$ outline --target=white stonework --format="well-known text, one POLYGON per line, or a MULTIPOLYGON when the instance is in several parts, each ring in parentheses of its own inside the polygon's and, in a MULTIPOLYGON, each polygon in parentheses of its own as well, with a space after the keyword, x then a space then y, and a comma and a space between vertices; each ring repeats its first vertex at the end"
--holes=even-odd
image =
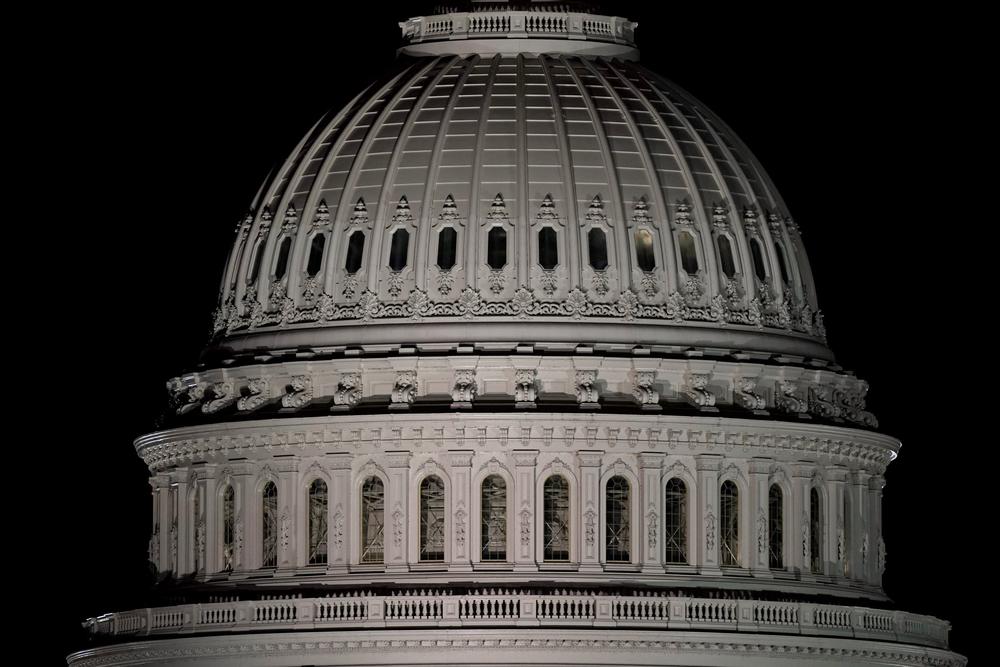
POLYGON ((731 130, 692 96, 639 65, 633 22, 541 2, 518 8, 475 2, 472 9, 403 21, 404 54, 396 73, 310 134, 262 191, 252 213, 237 225, 209 345, 197 370, 171 379, 163 428, 134 441, 149 470, 153 504, 149 557, 171 598, 89 619, 84 624, 98 644, 69 657, 70 665, 341 665, 356 664, 803 665, 810 664, 963 666, 964 658, 948 651, 948 622, 893 609, 881 586, 887 560, 881 506, 885 470, 901 448, 866 408, 867 383, 833 362, 800 231, 765 172, 731 130))

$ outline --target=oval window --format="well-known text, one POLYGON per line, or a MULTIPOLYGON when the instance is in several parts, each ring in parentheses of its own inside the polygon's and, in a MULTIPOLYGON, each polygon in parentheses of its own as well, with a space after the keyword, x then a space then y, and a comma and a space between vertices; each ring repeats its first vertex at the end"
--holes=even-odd
POLYGON ((699 267, 695 242, 693 235, 687 232, 681 232, 679 235, 679 246, 681 257, 681 261, 683 270, 690 275, 696 275, 699 267))
POLYGON ((730 279, 734 277, 736 272, 734 259, 731 244, 727 236, 718 236, 717 242, 722 269, 725 276, 730 279))
POLYGON ((408 231, 404 229, 397 229, 393 234, 391 240, 389 262, 389 268, 394 271, 401 271, 407 264, 409 237, 408 231))
POLYGON ((637 263, 640 269, 646 272, 653 271, 656 267, 655 253, 653 243, 653 237, 651 231, 644 229, 640 229, 635 233, 636 253, 637 263))
POLYGON ((539 230, 538 237, 538 249, 539 263, 543 269, 548 270, 554 269, 558 263, 557 233, 552 227, 546 227, 539 230))
POLYGON ((446 227, 440 231, 438 239, 437 258, 437 266, 442 270, 450 270, 455 264, 456 260, 457 238, 457 231, 451 227, 446 227))
POLYGON ((752 238, 750 243, 752 260, 753 260, 754 270, 757 277, 761 282, 765 282, 767 277, 762 248, 758 239, 752 238))
POLYGON ((608 267, 607 242, 606 236, 602 229, 595 228, 591 228, 588 233, 588 249, 590 265, 593 269, 601 271, 608 267))
POLYGON ((355 273, 361 268, 365 241, 365 236, 363 232, 359 231, 355 231, 350 237, 346 256, 345 269, 348 273, 355 273))
POLYGON ((324 254, 326 237, 325 234, 318 234, 311 240, 309 258, 307 266, 307 273, 309 277, 314 277, 320 271, 324 254))
POLYGON ((285 237, 280 245, 277 260, 275 267, 274 274, 276 280, 280 280, 284 278, 287 270, 287 265, 292 241, 290 237, 285 237))
POLYGON ((487 246, 487 263, 490 268, 497 270, 502 268, 506 265, 507 259, 507 235, 505 230, 501 227, 492 227, 488 233, 487 246))

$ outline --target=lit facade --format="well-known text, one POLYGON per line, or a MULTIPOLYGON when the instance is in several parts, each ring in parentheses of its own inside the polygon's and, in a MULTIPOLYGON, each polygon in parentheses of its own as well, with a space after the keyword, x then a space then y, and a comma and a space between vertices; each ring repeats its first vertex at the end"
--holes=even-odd
POLYGON ((170 380, 168 424, 134 443, 153 475, 150 560, 182 600, 87 620, 98 646, 70 656, 70 665, 580 664, 877 664, 964 665, 947 647, 948 622, 892 609, 880 585, 886 557, 881 524, 882 475, 900 447, 865 408, 866 383, 834 363, 800 232, 766 173, 731 130, 692 96, 639 65, 631 21, 536 3, 529 10, 478 8, 402 22, 404 43, 397 69, 313 128, 260 193, 241 223, 224 272, 213 339, 197 371, 170 380))

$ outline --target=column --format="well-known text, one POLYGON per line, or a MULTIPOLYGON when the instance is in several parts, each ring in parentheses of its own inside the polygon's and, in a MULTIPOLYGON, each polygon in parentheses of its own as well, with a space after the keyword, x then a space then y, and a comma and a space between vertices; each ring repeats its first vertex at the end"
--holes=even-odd
POLYGON ((298 458, 279 460, 278 467, 278 552, 277 556, 278 570, 295 570, 297 548, 294 529, 299 497, 298 480, 298 458))
POLYGON ((214 465, 206 466, 207 476, 205 482, 204 514, 205 520, 205 564, 203 569, 208 573, 220 571, 222 558, 220 549, 221 535, 220 517, 221 513, 216 491, 218 481, 216 477, 218 470, 214 465))
POLYGON ((722 575, 719 563, 720 516, 719 509, 719 471, 721 460, 721 455, 702 454, 696 457, 697 483, 697 515, 700 536, 694 551, 699 571, 703 574, 722 575))
POLYGON ((173 565, 170 561, 170 534, 172 523, 172 509, 171 490, 169 476, 161 474, 153 478, 155 491, 157 498, 155 505, 157 514, 155 519, 158 532, 159 551, 154 556, 159 572, 164 572, 171 569, 173 565))
POLYGON ((252 505, 252 490, 253 478, 245 464, 234 471, 232 480, 235 496, 234 519, 234 534, 233 573, 244 572, 248 570, 248 535, 249 509, 252 505))
POLYGON ((248 474, 243 477, 241 517, 244 530, 244 540, 241 550, 242 569, 247 570, 253 570, 260 567, 262 554, 262 504, 261 497, 255 488, 256 476, 252 474, 248 474))
POLYGON ((809 492, 811 481, 815 468, 812 463, 800 463, 792 466, 792 500, 791 533, 787 537, 792 547, 789 569, 801 573, 809 572, 810 568, 809 555, 809 492))
POLYGON ((881 589, 884 566, 885 549, 882 534, 882 497, 885 480, 882 475, 873 475, 868 483, 869 508, 868 506, 870 546, 868 556, 868 564, 869 583, 881 589))
POLYGON ((385 545, 385 564, 387 572, 408 572, 407 556, 408 550, 409 492, 410 463, 411 455, 409 451, 396 451, 386 453, 389 482, 386 492, 384 535, 385 545))
POLYGON ((867 581, 866 569, 868 560, 871 554, 871 539, 868 535, 868 518, 869 514, 868 485, 871 475, 867 471, 857 470, 849 478, 849 487, 847 491, 850 495, 849 548, 849 576, 856 581, 867 581))
POLYGON ((643 452, 638 455, 640 474, 640 489, 639 518, 636 522, 641 531, 638 541, 640 545, 638 562, 642 564, 642 572, 664 571, 661 556, 663 552, 662 541, 663 521, 661 475, 665 454, 654 452, 643 452))
POLYGON ((187 469, 179 469, 178 474, 180 479, 175 488, 177 496, 176 534, 177 550, 177 561, 174 565, 175 576, 185 575, 192 571, 192 546, 193 530, 190 519, 192 508, 188 505, 190 488, 187 469))
POLYGON ((752 533, 749 537, 750 551, 750 568, 753 576, 767 578, 773 577, 769 565, 769 475, 774 459, 763 457, 755 457, 749 461, 748 467, 749 473, 749 492, 750 496, 748 506, 751 520, 750 524, 752 533))
POLYGON ((473 450, 451 450, 449 456, 452 496, 449 509, 451 513, 451 563, 449 569, 453 571, 471 571, 471 522, 477 519, 471 515, 472 506, 471 467, 473 450))
POLYGON ((577 453, 580 469, 580 515, 584 532, 583 539, 577 542, 581 545, 580 564, 580 571, 600 571, 603 553, 603 536, 600 529, 601 524, 600 467, 604 451, 590 451, 577 453))
POLYGON ((828 466, 826 470, 826 489, 828 500, 828 514, 829 520, 826 527, 826 535, 827 555, 824 560, 830 565, 825 568, 826 574, 838 578, 844 578, 848 544, 846 532, 847 526, 847 519, 844 515, 844 497, 848 472, 847 468, 840 466, 828 466))
POLYGON ((358 510, 352 511, 352 498, 351 467, 352 455, 348 453, 332 453, 326 455, 327 465, 332 481, 329 499, 328 533, 329 537, 328 554, 328 570, 332 573, 347 573, 352 537, 360 527, 355 525, 358 510))
POLYGON ((538 450, 513 450, 512 455, 515 466, 515 476, 514 491, 516 495, 514 505, 514 516, 509 519, 516 522, 517 545, 514 553, 515 571, 533 571, 537 569, 535 557, 535 543, 536 537, 534 528, 535 522, 535 481, 538 450))

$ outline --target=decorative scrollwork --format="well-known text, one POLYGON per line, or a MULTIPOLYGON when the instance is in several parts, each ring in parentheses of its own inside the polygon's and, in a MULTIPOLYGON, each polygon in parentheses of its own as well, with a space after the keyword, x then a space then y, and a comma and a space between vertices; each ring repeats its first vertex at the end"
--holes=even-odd
POLYGON ((286 392, 281 401, 282 407, 288 409, 298 409, 308 404, 313 398, 313 387, 312 378, 307 375, 298 375, 292 377, 289 383, 286 387, 286 392))
POLYGON ((240 411, 251 411, 256 409, 263 405, 268 399, 269 382, 268 378, 251 378, 244 389, 243 394, 237 401, 237 409, 240 411))
POLYGON ((417 382, 416 371, 412 370, 405 370, 397 373, 393 389, 391 395, 391 403, 390 407, 400 407, 404 408, 413 403, 417 389, 417 382))
POLYGON ((452 392, 452 407, 471 407, 472 402, 476 397, 478 392, 476 380, 476 373, 475 369, 457 369, 455 372, 455 380, 452 392))
POLYGON ((709 409, 714 408, 716 401, 716 397, 708 388, 711 377, 710 373, 698 373, 692 372, 687 374, 686 381, 682 390, 682 395, 690 404, 702 409, 709 409))
POLYGON ((597 370, 577 370, 575 374, 576 395, 577 401, 581 407, 594 407, 598 405, 599 397, 598 391, 595 385, 597 380, 597 370))
POLYGON ((745 409, 753 411, 761 411, 765 410, 766 404, 764 397, 757 393, 758 378, 745 376, 734 379, 734 402, 745 409))
POLYGON ((517 407, 534 407, 536 399, 536 390, 535 385, 537 373, 535 369, 515 369, 515 399, 517 407))
POLYGON ((338 380, 338 387, 334 394, 334 405, 346 408, 354 407, 360 401, 362 394, 361 377, 360 373, 353 372, 351 373, 343 373, 338 380))
POLYGON ((649 370, 641 370, 634 373, 633 395, 637 403, 644 409, 660 409, 659 400, 659 394, 655 388, 656 372, 649 370))

